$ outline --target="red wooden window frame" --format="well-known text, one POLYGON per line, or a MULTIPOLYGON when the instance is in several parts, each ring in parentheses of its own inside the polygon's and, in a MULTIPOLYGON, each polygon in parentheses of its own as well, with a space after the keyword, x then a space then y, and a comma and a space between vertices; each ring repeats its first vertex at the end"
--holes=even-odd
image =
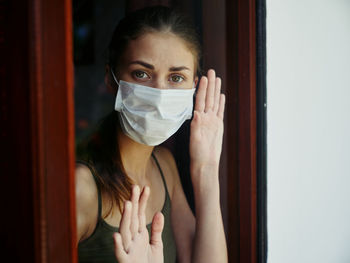
POLYGON ((0 7, 1 36, 0 40, 1 54, 0 70, 1 90, 1 123, 3 124, 1 142, 4 146, 1 150, 1 176, 4 183, 0 198, 5 202, 4 213, 1 217, 1 229, 5 251, 2 257, 12 262, 77 262, 74 181, 75 154, 74 149, 73 66, 72 49, 72 21, 71 0, 43 0, 21 1, 1 0, 0 7))
POLYGON ((75 154, 74 149, 74 101, 72 33, 72 4, 70 0, 34 0, 29 9, 29 18, 30 24, 29 33, 30 41, 29 45, 31 57, 29 62, 30 68, 30 80, 32 123, 33 180, 36 257, 37 262, 77 262, 74 181, 75 154))
MULTIPOLYGON (((1 193, 1 199, 6 200, 4 208, 10 216, 1 218, 2 231, 8 242, 3 246, 14 259, 25 259, 29 262, 77 262, 74 181, 74 133, 72 19, 71 0, 43 0, 21 1, 21 6, 16 5, 10 0, 1 0, 0 5, 0 47, 2 59, 0 63, 1 107, 1 123, 5 124, 1 134, 1 161, 2 181, 6 187, 1 193)), ((214 1, 202 0, 203 22, 204 66, 209 65, 219 71, 223 81, 227 98, 224 147, 221 169, 222 191, 222 205, 228 244, 230 262, 252 263, 257 261, 256 166, 256 77, 255 0, 214 1)), ((128 6, 135 4, 146 5, 141 1, 128 1, 128 6)), ((152 1, 168 4, 172 1, 152 1)))

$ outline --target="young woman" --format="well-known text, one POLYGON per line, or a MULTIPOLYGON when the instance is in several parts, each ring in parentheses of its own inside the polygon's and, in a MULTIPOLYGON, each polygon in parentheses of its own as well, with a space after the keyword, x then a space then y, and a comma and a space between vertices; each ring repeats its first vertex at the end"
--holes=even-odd
POLYGON ((206 77, 201 77, 193 108, 193 95, 198 81, 199 47, 195 32, 183 16, 165 7, 149 7, 130 14, 119 23, 113 35, 109 48, 109 59, 105 77, 105 83, 116 91, 115 111, 106 117, 97 133, 89 143, 87 159, 78 163, 76 170, 76 195, 79 262, 198 262, 227 262, 227 252, 219 200, 219 161, 221 153, 225 96, 220 92, 221 80, 215 76, 215 70, 209 70, 206 77), (195 198, 196 218, 192 213, 186 200, 172 154, 165 148, 157 146, 175 133, 185 120, 192 118, 190 138, 190 169, 195 198))

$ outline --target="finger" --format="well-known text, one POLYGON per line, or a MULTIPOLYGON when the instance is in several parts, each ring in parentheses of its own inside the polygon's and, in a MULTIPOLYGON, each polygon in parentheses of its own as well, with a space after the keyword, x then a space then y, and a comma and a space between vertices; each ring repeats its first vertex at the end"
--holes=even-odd
POLYGON ((145 227, 146 229, 146 212, 147 202, 150 194, 150 190, 148 186, 145 186, 140 197, 139 206, 139 230, 137 231, 141 232, 145 227))
POLYGON ((139 220, 138 216, 139 204, 140 190, 139 186, 135 185, 132 188, 132 195, 131 200, 132 204, 131 223, 130 228, 132 239, 134 238, 139 229, 139 220))
POLYGON ((203 112, 205 108, 205 103, 206 93, 208 82, 208 81, 207 77, 203 76, 200 81, 198 89, 196 95, 195 110, 201 112, 203 112))
POLYGON ((156 213, 154 217, 153 216, 151 231, 151 237, 150 244, 154 246, 163 246, 162 239, 162 233, 164 225, 164 217, 162 213, 161 212, 157 212, 159 213, 156 213))
POLYGON ((127 255, 127 254, 123 246, 122 238, 120 234, 121 233, 114 233, 113 237, 114 243, 114 249, 115 255, 117 259, 119 262, 124 260, 127 255))
POLYGON ((120 232, 125 250, 128 251, 129 246, 131 242, 132 238, 130 230, 131 217, 132 209, 132 203, 129 201, 125 201, 123 214, 121 219, 119 232, 120 232))
POLYGON ((214 113, 217 113, 218 111, 220 101, 221 87, 221 78, 217 77, 216 79, 215 86, 214 103, 213 109, 214 113))
POLYGON ((224 116, 225 102, 225 96, 226 95, 222 94, 220 96, 220 102, 218 111, 217 115, 219 118, 223 120, 224 116))
POLYGON ((216 82, 215 71, 211 69, 209 70, 208 71, 208 84, 206 96, 205 110, 204 111, 206 112, 213 109, 214 101, 215 83, 216 82))

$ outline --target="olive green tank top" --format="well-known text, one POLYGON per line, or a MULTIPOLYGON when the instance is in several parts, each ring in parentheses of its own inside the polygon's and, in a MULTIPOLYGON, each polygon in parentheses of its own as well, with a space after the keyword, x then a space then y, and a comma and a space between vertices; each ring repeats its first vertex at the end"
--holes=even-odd
MULTIPOLYGON (((99 263, 97 262, 106 263, 117 263, 117 261, 114 252, 114 248, 113 233, 119 231, 119 228, 110 225, 103 219, 101 214, 102 210, 102 205, 101 192, 98 184, 97 183, 98 195, 98 220, 94 232, 89 237, 78 244, 78 253, 79 263, 99 263)), ((152 153, 152 155, 160 172, 164 184, 165 192, 165 199, 163 207, 161 211, 164 216, 164 228, 162 234, 163 247, 164 259, 164 263, 172 263, 176 262, 176 247, 171 225, 171 219, 170 215, 171 211, 171 202, 165 179, 157 159, 152 153)), ((96 182, 97 182, 94 168, 89 164, 82 161, 77 161, 87 166, 90 170, 96 182)), ((147 227, 149 234, 151 233, 151 222, 147 227)))

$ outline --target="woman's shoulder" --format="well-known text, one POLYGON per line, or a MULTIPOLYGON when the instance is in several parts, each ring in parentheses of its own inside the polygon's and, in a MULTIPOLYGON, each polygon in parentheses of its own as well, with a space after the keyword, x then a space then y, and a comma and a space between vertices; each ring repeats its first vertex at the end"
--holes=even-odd
POLYGON ((97 188, 91 169, 86 165, 81 163, 77 163, 76 165, 75 174, 76 194, 77 196, 83 198, 85 201, 98 200, 94 198, 97 197, 97 188))
POLYGON ((88 166, 80 163, 77 163, 75 171, 75 186, 76 202, 76 206, 78 225, 78 236, 79 240, 83 240, 87 236, 89 236, 95 227, 98 217, 98 192, 96 184, 91 171, 88 166))

